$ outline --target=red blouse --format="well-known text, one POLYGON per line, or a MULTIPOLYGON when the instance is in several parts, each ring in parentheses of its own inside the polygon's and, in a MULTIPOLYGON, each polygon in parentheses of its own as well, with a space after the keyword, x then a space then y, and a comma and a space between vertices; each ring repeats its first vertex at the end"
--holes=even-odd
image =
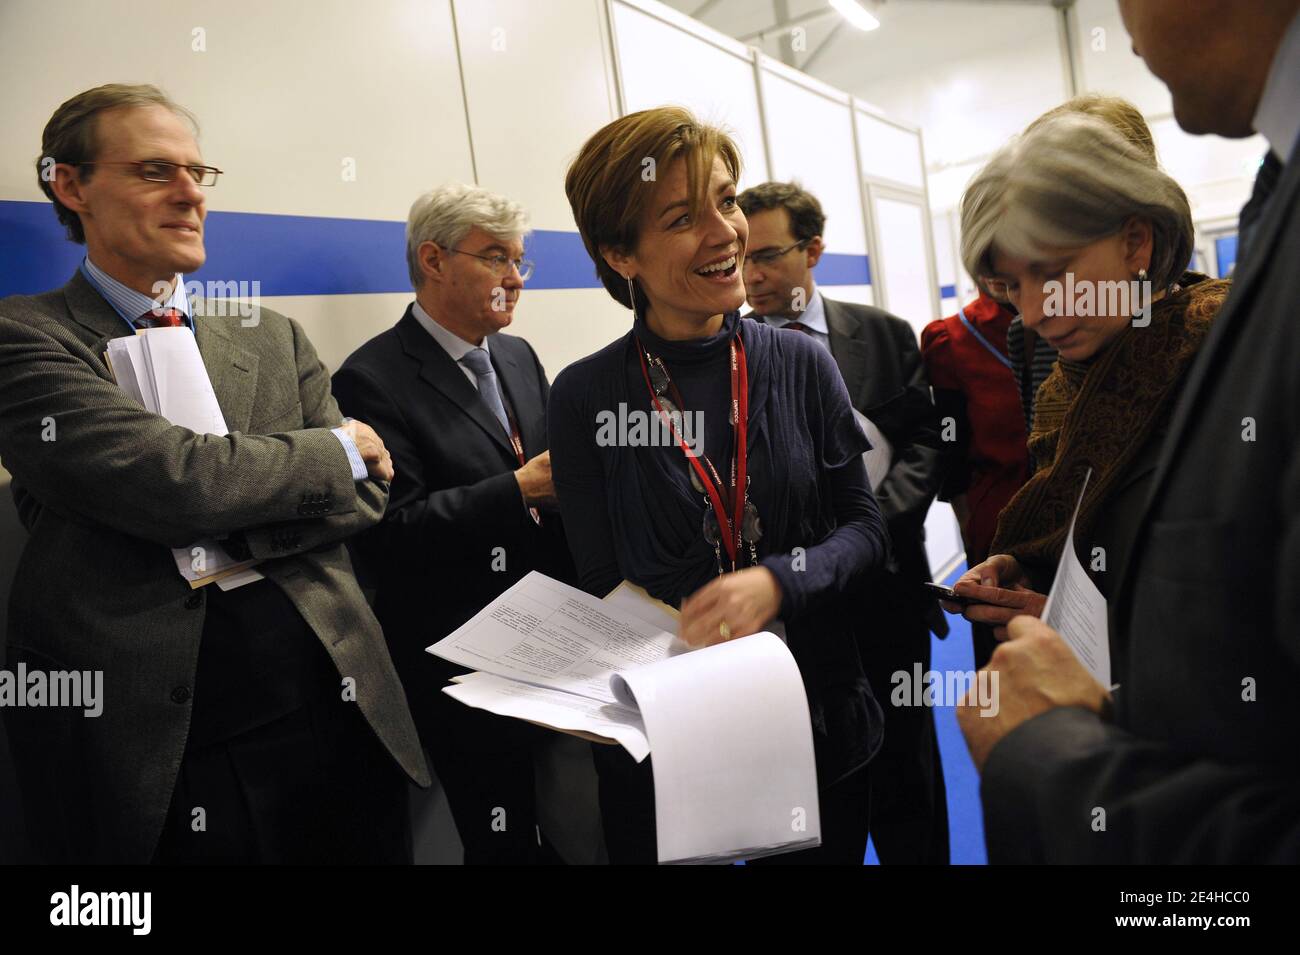
POLYGON ((970 516, 964 535, 970 564, 987 556, 1001 510, 1030 476, 1027 436, 1017 382, 1007 362, 1007 331, 1013 316, 996 301, 984 294, 963 309, 965 317, 978 335, 965 325, 960 314, 930 323, 921 334, 921 352, 941 417, 956 419, 956 439, 941 498, 948 500, 965 493, 970 516))

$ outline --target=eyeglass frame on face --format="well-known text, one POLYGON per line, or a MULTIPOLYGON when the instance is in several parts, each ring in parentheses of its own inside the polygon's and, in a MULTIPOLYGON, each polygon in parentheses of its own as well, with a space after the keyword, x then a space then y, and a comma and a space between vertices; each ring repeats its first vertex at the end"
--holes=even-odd
POLYGON ((535 265, 531 260, 523 259, 512 259, 500 253, 489 256, 450 247, 449 252, 467 255, 491 263, 494 274, 501 278, 509 276, 511 266, 518 271, 521 281, 527 281, 533 273, 535 265))
MULTIPOLYGON (((68 164, 79 167, 84 166, 114 165, 134 167, 140 179, 151 182, 168 183, 174 182, 179 174, 179 170, 183 168, 189 172, 196 185, 207 187, 216 185, 223 170, 216 167, 198 164, 183 164, 160 160, 140 160, 138 161, 86 161, 68 164), (148 175, 144 168, 149 166, 163 167, 171 173, 165 178, 148 175), (196 171, 201 171, 202 175, 196 175, 196 171), (205 181, 210 176, 211 182, 205 181)), ((164 174, 160 169, 160 174, 164 174)))
POLYGON ((796 241, 783 249, 771 251, 760 251, 756 253, 747 253, 744 261, 745 265, 753 264, 760 267, 771 265, 795 248, 802 248, 812 241, 813 237, 796 241))
MULTIPOLYGON (((980 275, 980 280, 992 298, 1015 305, 1011 291, 1012 281, 987 275, 980 275)), ((1057 280, 1056 276, 1062 276, 1071 270, 1077 255, 1064 260, 1060 267, 1056 269, 1050 269, 1047 277, 1043 279, 1044 285, 1048 282, 1057 280)))

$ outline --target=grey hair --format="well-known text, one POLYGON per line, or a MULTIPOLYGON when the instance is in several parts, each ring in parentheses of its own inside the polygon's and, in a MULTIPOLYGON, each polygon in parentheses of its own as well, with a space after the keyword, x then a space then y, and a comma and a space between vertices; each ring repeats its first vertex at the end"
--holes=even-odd
POLYGON ((418 198, 409 209, 406 231, 406 251, 409 275, 414 289, 419 289, 423 279, 418 253, 421 244, 430 240, 446 250, 463 241, 475 225, 501 241, 512 241, 523 237, 528 231, 528 215, 521 204, 474 185, 451 183, 440 186, 418 198))
POLYGON ((1177 280, 1192 258, 1194 231, 1188 199, 1181 187, 1111 125, 1091 115, 1065 114, 1042 121, 1000 151, 969 183, 961 202, 961 259, 972 277, 989 276, 994 248, 1008 255, 1033 259, 1047 257, 1050 250, 1080 248, 1119 232, 1130 216, 1148 219, 1153 227, 1153 252, 1148 277, 1155 289, 1164 290, 1177 280))

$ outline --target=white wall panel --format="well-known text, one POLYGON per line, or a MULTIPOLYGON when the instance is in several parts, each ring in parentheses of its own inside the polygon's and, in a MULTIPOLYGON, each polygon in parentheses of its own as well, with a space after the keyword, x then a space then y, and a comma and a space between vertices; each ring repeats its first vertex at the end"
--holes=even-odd
POLYGON ((818 285, 817 289, 830 299, 866 305, 876 305, 872 285, 818 285))
POLYGON ((588 137, 616 117, 616 100, 607 70, 610 65, 601 26, 601 0, 456 0, 455 9, 478 184, 516 199, 528 208, 535 228, 572 231, 575 227, 563 187, 566 169, 588 137))
POLYGON ((762 72, 763 102, 772 160, 772 178, 784 181, 796 179, 819 199, 827 216, 824 239, 828 250, 835 253, 866 254, 867 246, 862 214, 861 196, 853 153, 853 134, 851 113, 845 98, 839 101, 814 91, 776 71, 765 58, 762 72))
POLYGON ((863 175, 899 183, 919 189, 925 186, 925 174, 922 162, 919 135, 871 115, 863 110, 855 110, 854 116, 857 127, 859 156, 863 175))
POLYGON ((877 193, 872 187, 872 212, 880 245, 885 249, 881 262, 874 263, 876 283, 883 285, 886 308, 892 313, 907 320, 919 335, 924 326, 936 318, 934 300, 937 293, 928 261, 929 241, 925 226, 928 212, 920 202, 877 193))
MULTIPOLYGON (((627 113, 663 105, 681 105, 693 110, 701 120, 727 127, 740 148, 744 164, 740 186, 744 188, 769 178, 764 150, 754 66, 745 49, 733 41, 713 43, 642 9, 656 7, 641 0, 637 8, 616 0, 611 4, 625 109, 627 113)), ((664 15, 677 22, 685 19, 664 6, 664 15)))
POLYGON ((472 177, 448 0, 373 0, 365 4, 323 0, 308 5, 232 0, 218 4, 188 0, 164 3, 63 0, 59 3, 5 2, 0 13, 0 57, 9 76, 34 78, 0 99, 0 198, 41 198, 31 171, 43 126, 55 108, 74 93, 107 82, 156 83, 198 116, 204 157, 227 172, 210 194, 209 209, 366 218, 402 218, 415 194, 434 180, 472 177), (355 161, 356 181, 344 180, 344 161, 355 161), (193 49, 200 36, 206 49, 193 49))

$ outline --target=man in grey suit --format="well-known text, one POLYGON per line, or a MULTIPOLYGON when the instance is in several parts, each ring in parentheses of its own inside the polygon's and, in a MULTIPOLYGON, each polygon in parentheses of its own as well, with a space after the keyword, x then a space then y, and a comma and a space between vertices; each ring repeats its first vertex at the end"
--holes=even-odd
POLYGON ((0 301, 0 452, 28 538, 17 572, 8 609, 7 666, 33 672, 102 672, 102 714, 57 705, 4 709, 35 859, 60 862, 249 862, 410 861, 407 779, 426 786, 430 780, 414 726, 381 633, 353 574, 343 540, 381 519, 393 471, 382 440, 362 422, 344 423, 330 393, 329 376, 297 323, 264 308, 253 318, 213 314, 187 299, 182 276, 203 264, 204 186, 215 183, 219 170, 203 165, 189 115, 153 87, 111 85, 83 92, 60 106, 46 126, 38 167, 41 185, 72 238, 88 247, 82 266, 62 290, 0 301), (201 436, 148 412, 115 385, 103 359, 107 340, 160 324, 192 329, 230 434, 201 436), (263 578, 226 592, 214 584, 192 590, 179 573, 170 549, 218 538, 235 557, 256 559, 263 578))
POLYGON ((1293 699, 1300 672, 1300 415, 1300 325, 1294 316, 1300 296, 1300 98, 1300 0, 1121 0, 1121 10, 1138 52, 1171 90, 1176 118, 1187 132, 1241 138, 1258 131, 1269 145, 1251 200, 1243 211, 1234 286, 1191 369, 1172 419, 1133 548, 1111 607, 1113 699, 1085 672, 1055 632, 1034 618, 1016 617, 989 665, 1001 675, 999 715, 984 719, 970 706, 957 713, 975 761, 980 766, 989 858, 995 862, 1300 862, 1300 716, 1293 699))

